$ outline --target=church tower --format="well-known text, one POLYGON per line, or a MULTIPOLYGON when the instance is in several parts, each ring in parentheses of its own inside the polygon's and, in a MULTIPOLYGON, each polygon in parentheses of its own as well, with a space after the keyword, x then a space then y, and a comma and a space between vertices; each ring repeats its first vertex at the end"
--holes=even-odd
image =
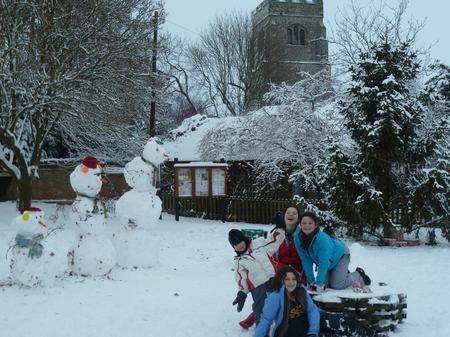
POLYGON ((323 0, 264 0, 254 11, 252 15, 253 27, 257 42, 257 48, 262 55, 265 81, 269 83, 280 83, 284 81, 292 84, 300 79, 299 71, 314 73, 323 69, 329 69, 328 58, 328 42, 326 38, 326 30, 323 20, 323 0))

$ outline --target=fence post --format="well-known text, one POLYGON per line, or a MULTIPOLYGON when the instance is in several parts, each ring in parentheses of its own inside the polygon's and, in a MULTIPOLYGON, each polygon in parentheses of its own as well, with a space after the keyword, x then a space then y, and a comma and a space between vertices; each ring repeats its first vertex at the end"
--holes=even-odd
POLYGON ((178 221, 179 221, 180 209, 179 198, 175 197, 174 200, 175 217, 175 220, 178 221))
POLYGON ((220 214, 222 222, 223 223, 225 223, 227 219, 227 198, 225 197, 221 199, 220 204, 220 214))

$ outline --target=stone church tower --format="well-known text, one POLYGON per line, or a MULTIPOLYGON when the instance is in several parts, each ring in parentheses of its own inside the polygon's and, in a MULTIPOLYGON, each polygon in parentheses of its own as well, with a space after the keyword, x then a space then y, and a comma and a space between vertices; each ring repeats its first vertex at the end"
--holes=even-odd
POLYGON ((323 0, 264 0, 254 11, 252 15, 253 27, 256 38, 257 49, 261 53, 263 61, 263 70, 266 83, 279 83, 285 81, 289 83, 295 83, 300 77, 297 72, 302 71, 313 73, 323 69, 329 69, 328 58, 328 42, 326 38, 326 30, 323 20, 323 0))

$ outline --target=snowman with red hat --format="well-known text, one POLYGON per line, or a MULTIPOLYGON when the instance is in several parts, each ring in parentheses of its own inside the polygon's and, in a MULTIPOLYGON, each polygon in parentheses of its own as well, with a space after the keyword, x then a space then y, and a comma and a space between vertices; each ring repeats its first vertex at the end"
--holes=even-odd
POLYGON ((12 226, 18 230, 12 242, 10 253, 10 266, 11 278, 18 284, 27 286, 48 285, 64 275, 67 270, 67 257, 70 247, 70 240, 63 236, 61 232, 56 229, 50 229, 45 220, 45 213, 38 208, 33 207, 22 211, 20 215, 14 219, 12 226))
POLYGON ((132 189, 120 197, 116 203, 115 210, 120 223, 119 229, 114 233, 113 240, 116 249, 119 253, 118 258, 118 264, 123 267, 150 267, 155 265, 158 260, 158 247, 159 247, 157 235, 154 230, 157 226, 162 209, 162 203, 160 199, 156 194, 156 189, 154 185, 154 178, 159 166, 168 156, 161 145, 160 141, 155 138, 151 138, 147 143, 144 149, 142 156, 134 158, 131 162, 127 163, 124 169, 124 176, 127 183, 132 189))
POLYGON ((70 176, 70 182, 72 187, 76 193, 76 199, 72 205, 72 211, 71 218, 75 225, 78 232, 78 239, 73 251, 70 263, 72 272, 79 275, 88 276, 102 276, 108 274, 116 264, 116 252, 108 234, 106 232, 106 209, 98 196, 105 180, 101 165, 95 157, 87 156, 75 169, 70 176))

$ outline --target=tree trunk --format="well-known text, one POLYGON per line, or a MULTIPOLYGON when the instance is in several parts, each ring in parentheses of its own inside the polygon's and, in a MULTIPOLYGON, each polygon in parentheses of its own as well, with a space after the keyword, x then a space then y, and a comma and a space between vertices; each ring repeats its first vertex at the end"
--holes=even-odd
POLYGON ((31 207, 32 193, 32 180, 30 176, 25 176, 27 177, 22 177, 18 182, 17 180, 17 185, 19 193, 19 204, 18 202, 19 211, 31 207))

